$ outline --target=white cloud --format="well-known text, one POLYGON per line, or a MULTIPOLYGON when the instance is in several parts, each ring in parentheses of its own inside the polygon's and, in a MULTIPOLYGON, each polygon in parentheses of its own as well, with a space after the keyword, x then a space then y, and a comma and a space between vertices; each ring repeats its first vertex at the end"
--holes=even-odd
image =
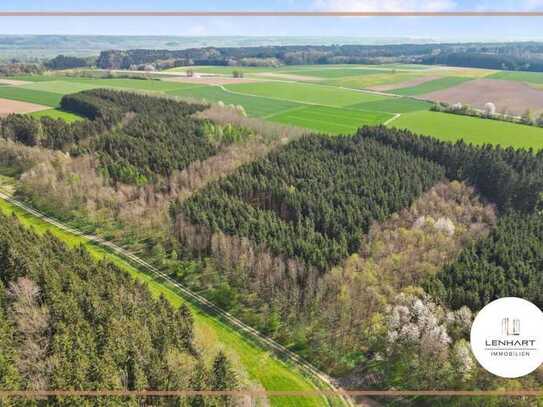
MULTIPOLYGON (((447 11, 451 11, 456 8, 457 4, 455 0, 314 0, 313 5, 317 10, 338 11, 347 11, 370 12, 374 11, 383 12, 395 12, 418 11, 428 12, 447 11)), ((527 0, 535 2, 542 0, 527 0)))

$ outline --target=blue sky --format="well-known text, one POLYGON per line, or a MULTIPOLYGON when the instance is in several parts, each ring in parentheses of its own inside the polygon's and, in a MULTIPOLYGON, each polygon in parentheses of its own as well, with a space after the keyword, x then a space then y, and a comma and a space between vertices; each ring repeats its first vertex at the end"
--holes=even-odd
MULTIPOLYGON (((286 17, 281 18, 261 17, 244 18, 164 17, 157 18, 95 17, 72 17, 68 18, 52 17, 0 17, 0 34, 35 34, 172 35, 195 36, 228 35, 343 36, 372 37, 388 38, 392 37, 431 38, 445 40, 462 40, 481 39, 488 40, 543 39, 543 17, 518 18, 440 17, 397 18, 387 17, 360 18, 286 17)), ((18 0, 0 5, 0 10, 204 10, 339 10, 378 11, 445 11, 468 10, 521 10, 528 11, 543 10, 543 0, 321 0, 261 0, 211 1, 207 0, 189 1, 155 0, 85 0, 40 1, 18 0)))

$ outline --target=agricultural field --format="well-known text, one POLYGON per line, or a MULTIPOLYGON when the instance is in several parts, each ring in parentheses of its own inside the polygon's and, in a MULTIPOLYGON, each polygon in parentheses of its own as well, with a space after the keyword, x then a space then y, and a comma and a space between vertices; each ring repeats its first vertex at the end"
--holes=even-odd
MULTIPOLYGON (((44 75, 28 75, 9 78, 24 83, 0 86, 0 97, 57 108, 62 95, 100 87, 148 92, 191 100, 200 100, 242 106, 249 117, 256 117, 330 134, 352 134, 359 126, 380 124, 400 125, 429 134, 432 129, 438 129, 436 136, 455 139, 466 137, 477 142, 486 137, 477 133, 483 129, 499 129, 492 143, 502 142, 508 145, 538 145, 539 129, 508 123, 482 122, 475 118, 445 118, 446 125, 435 124, 434 119, 439 116, 428 114, 432 101, 460 102, 481 108, 487 101, 492 101, 499 111, 506 109, 519 115, 529 108, 533 111, 540 111, 543 92, 519 82, 523 78, 530 78, 533 85, 543 74, 516 72, 498 72, 490 70, 466 68, 436 67, 385 64, 381 65, 319 65, 268 67, 244 67, 238 68, 247 74, 245 83, 211 85, 187 78, 180 82, 170 78, 149 80, 118 78, 101 79, 44 75), (519 93, 526 95, 524 103, 519 103, 519 93), (358 90, 363 88, 381 91, 376 93, 358 90), (431 118, 430 123, 424 123, 423 117, 431 118), (509 138, 515 132, 514 140, 509 138)), ((194 66, 192 70, 216 75, 217 80, 230 78, 234 67, 215 66, 209 67, 194 66)), ((37 114, 62 117, 56 110, 37 114)), ((180 72, 189 68, 181 67, 167 72, 180 72)))
POLYGON ((0 98, 10 99, 15 100, 32 103, 53 107, 58 107, 61 99, 63 95, 61 94, 23 88, 16 86, 5 85, 7 86, 0 86, 0 98))
POLYGON ((310 129, 320 132, 335 134, 353 134, 360 127, 366 125, 378 125, 391 119, 395 116, 389 113, 351 110, 344 108, 338 108, 323 106, 305 106, 297 108, 291 109, 285 112, 274 115, 268 117, 268 120, 280 123, 287 124, 310 129))
POLYGON ((389 125, 401 129, 406 129, 419 134, 432 136, 441 140, 455 142, 462 139, 466 142, 478 145, 489 144, 495 145, 510 146, 517 148, 532 148, 537 151, 543 149, 543 128, 487 119, 445 113, 425 111, 421 111, 404 114, 389 125))
POLYGON ((0 117, 8 115, 14 113, 27 113, 38 112, 49 108, 47 106, 26 102, 14 100, 0 98, 0 117))
POLYGON ((169 95, 174 96, 201 99, 211 103, 222 102, 227 105, 242 105, 249 116, 258 117, 265 117, 298 107, 304 106, 295 102, 253 96, 249 96, 232 93, 226 91, 222 88, 218 86, 200 86, 195 87, 165 92, 169 95))
POLYGON ((494 79, 508 80, 524 82, 541 85, 543 85, 543 73, 537 72, 508 71, 499 71, 488 77, 494 79))
POLYGON ((233 85, 226 85, 225 88, 232 92, 250 95, 260 96, 303 103, 337 107, 347 106, 359 103, 386 99, 386 97, 378 95, 333 87, 313 84, 309 84, 282 82, 275 82, 269 81, 267 82, 233 85))
POLYGON ((442 78, 436 79, 411 87, 397 89, 393 89, 389 91, 391 93, 404 96, 414 96, 421 95, 439 90, 446 89, 467 81, 471 79, 464 77, 446 77, 442 78))

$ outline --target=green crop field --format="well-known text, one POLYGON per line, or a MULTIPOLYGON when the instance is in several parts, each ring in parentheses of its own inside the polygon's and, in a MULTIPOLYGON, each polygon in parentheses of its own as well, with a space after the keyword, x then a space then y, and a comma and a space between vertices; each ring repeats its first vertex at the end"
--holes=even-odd
MULTIPOLYGON (((315 390, 315 386, 300 374, 272 356, 266 351, 255 345, 252 341, 217 318, 204 312, 190 303, 186 303, 194 314, 196 330, 207 336, 217 340, 227 349, 234 352, 252 380, 259 382, 266 390, 283 391, 294 391, 315 390)), ((49 232, 70 246, 75 247, 84 246, 95 259, 106 259, 114 264, 137 280, 147 284, 152 294, 156 297, 163 295, 173 306, 178 307, 185 302, 175 287, 165 281, 158 280, 153 276, 134 267, 122 258, 100 247, 93 244, 85 238, 67 232, 27 213, 0 198, 0 211, 8 215, 16 214, 20 222, 27 227, 32 227, 34 231, 41 234, 49 232)), ((302 407, 321 406, 328 404, 324 399, 315 397, 275 397, 270 400, 272 406, 302 407)))
POLYGON ((55 80, 53 81, 40 81, 18 86, 20 88, 47 92, 56 93, 63 95, 71 93, 75 93, 86 90, 93 89, 99 87, 98 85, 65 81, 63 80, 55 80))
POLYGON ((19 86, 0 86, 0 98, 10 99, 39 104, 47 106, 55 107, 59 106, 62 95, 60 94, 22 88, 19 86))
POLYGON ((487 144, 510 146, 517 148, 532 148, 536 150, 543 149, 543 128, 500 121, 445 113, 426 111, 407 113, 390 123, 390 127, 405 128, 419 134, 432 136, 442 140, 455 142, 462 139, 466 142, 480 145, 487 144))
POLYGON ((54 119, 59 119, 63 120, 67 122, 72 122, 85 119, 84 118, 75 114, 67 112, 57 109, 49 109, 46 110, 29 113, 29 115, 36 118, 47 117, 54 119))
POLYGON ((393 117, 393 114, 378 112, 367 112, 330 107, 320 106, 307 106, 294 109, 269 117, 270 121, 293 125, 314 130, 325 133, 338 134, 352 134, 360 127, 364 125, 375 125, 380 124, 393 117))
POLYGON ((300 104, 292 102, 253 96, 249 96, 234 94, 225 91, 221 88, 217 86, 200 86, 188 89, 184 89, 166 92, 170 95, 182 97, 189 97, 204 100, 208 102, 217 102, 221 101, 225 104, 230 105, 242 105, 249 116, 258 117, 264 117, 294 108, 301 105, 300 104))
POLYGON ((338 107, 352 105, 357 103, 373 101, 386 99, 386 97, 377 95, 338 88, 313 84, 307 84, 291 82, 258 82, 256 83, 246 83, 242 84, 226 85, 225 88, 231 91, 247 94, 297 102, 338 107))
POLYGON ((135 90, 139 90, 159 92, 173 91, 173 90, 193 87, 198 85, 188 83, 169 81, 155 80, 115 78, 109 79, 81 78, 63 78, 63 80, 78 84, 86 84, 91 85, 96 88, 100 87, 107 88, 119 88, 135 90))
POLYGON ((396 113, 405 113, 423 110, 428 110, 433 105, 428 102, 404 97, 399 98, 392 98, 380 101, 366 102, 361 103, 350 106, 347 106, 351 109, 355 109, 371 111, 389 112, 396 113))
POLYGON ((353 76, 371 75, 382 74, 390 73, 390 70, 386 70, 375 68, 364 68, 355 67, 351 68, 336 68, 318 69, 296 70, 286 70, 281 73, 309 76, 320 78, 337 78, 353 76))
POLYGON ((432 92, 449 88, 451 87, 470 80, 470 78, 464 77, 445 77, 443 78, 437 79, 426 82, 416 86, 391 90, 389 92, 399 95, 408 96, 421 95, 432 92))
POLYGON ((500 71, 487 77, 493 79, 511 80, 518 81, 533 83, 538 84, 543 84, 543 73, 537 72, 508 71, 500 71))
POLYGON ((329 85, 337 86, 356 89, 364 89, 372 86, 397 83, 411 80, 421 76, 423 74, 419 72, 399 72, 389 71, 391 72, 371 75, 366 75, 346 77, 327 80, 325 83, 329 85))

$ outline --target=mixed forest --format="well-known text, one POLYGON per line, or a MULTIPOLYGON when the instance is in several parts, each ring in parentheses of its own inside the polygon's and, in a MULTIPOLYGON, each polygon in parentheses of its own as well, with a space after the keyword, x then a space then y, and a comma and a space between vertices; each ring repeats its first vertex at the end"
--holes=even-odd
MULTIPOLYGON (((49 213, 118 242, 145 257, 170 276, 201 293, 216 304, 295 351, 351 388, 438 389, 536 388, 543 383, 541 370, 519 380, 508 381, 492 377, 478 366, 469 347, 469 330, 474 314, 491 299, 512 294, 542 305, 541 280, 543 237, 543 153, 528 150, 445 142, 386 127, 363 127, 353 136, 330 137, 248 118, 237 108, 184 103, 147 95, 107 90, 91 90, 62 98, 62 108, 87 118, 70 124, 58 120, 12 115, 0 121, 0 169, 9 168, 17 177, 15 196, 49 213)), ((58 290, 76 298, 60 302, 62 309, 75 308, 66 318, 82 313, 81 325, 94 320, 107 325, 117 309, 100 301, 111 290, 121 290, 125 283, 134 292, 122 298, 136 331, 145 317, 161 329, 148 335, 138 352, 150 351, 129 366, 130 385, 165 387, 194 382, 198 371, 208 387, 213 381, 214 368, 200 363, 200 352, 190 340, 190 315, 144 296, 144 289, 116 275, 103 276, 113 265, 86 263, 84 267, 59 276, 52 269, 34 270, 32 265, 46 257, 55 264, 66 255, 65 269, 82 260, 86 253, 69 251, 54 239, 38 237, 19 228, 13 220, 5 220, 5 239, 29 239, 41 248, 34 254, 28 243, 4 244, 4 256, 29 256, 28 262, 7 260, 9 272, 2 276, 6 340, 17 335, 12 293, 20 278, 37 293, 33 303, 46 310, 49 325, 59 303, 47 299, 58 290), (194 364, 184 377, 169 378, 167 366, 158 373, 149 367, 149 360, 165 363, 172 351, 194 364), (135 309, 131 299, 143 297, 150 306, 135 309), (171 341, 151 346, 165 329, 171 341), (72 276, 77 282, 50 287, 55 281, 72 276), (159 306, 165 323, 149 312, 159 306), (112 283, 94 287, 101 279, 112 283), (96 303, 77 302, 96 297, 96 303)), ((465 398, 462 405, 530 405, 530 400, 465 398)), ((436 399, 383 399, 383 403, 435 406, 436 399)), ((93 337, 88 340, 96 358, 108 336, 93 337)), ((9 342, 13 362, 22 348, 21 342, 9 342)), ((19 371, 13 370, 13 383, 26 387, 19 371)), ((115 360, 111 362, 111 370, 126 368, 115 360)), ((453 399, 441 399, 440 405, 457 405, 453 399)), ((238 386, 229 375, 228 386, 238 386)))

